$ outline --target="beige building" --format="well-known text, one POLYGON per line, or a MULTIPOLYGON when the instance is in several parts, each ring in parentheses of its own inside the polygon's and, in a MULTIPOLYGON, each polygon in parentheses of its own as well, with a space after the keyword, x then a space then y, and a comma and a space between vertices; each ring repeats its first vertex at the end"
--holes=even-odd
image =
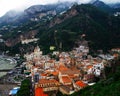
POLYGON ((40 79, 38 83, 35 84, 35 89, 39 87, 44 89, 42 90, 45 92, 58 90, 58 89, 60 85, 60 83, 54 79, 40 79))

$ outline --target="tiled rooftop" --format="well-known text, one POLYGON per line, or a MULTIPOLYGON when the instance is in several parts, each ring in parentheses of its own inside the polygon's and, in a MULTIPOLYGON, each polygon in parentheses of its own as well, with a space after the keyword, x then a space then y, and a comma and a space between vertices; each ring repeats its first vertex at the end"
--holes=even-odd
POLYGON ((88 85, 86 84, 82 81, 77 81, 76 84, 77 85, 81 87, 82 88, 86 87, 88 85))
POLYGON ((35 96, 48 96, 48 95, 44 93, 42 88, 38 87, 40 88, 36 88, 35 92, 35 96))
POLYGON ((62 76, 62 81, 65 83, 71 83, 72 82, 68 76, 62 76))

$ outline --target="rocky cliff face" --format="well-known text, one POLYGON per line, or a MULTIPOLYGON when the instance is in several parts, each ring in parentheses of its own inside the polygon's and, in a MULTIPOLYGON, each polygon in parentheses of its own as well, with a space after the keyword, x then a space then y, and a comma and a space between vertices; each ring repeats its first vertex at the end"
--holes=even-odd
POLYGON ((31 31, 30 31, 26 33, 21 34, 17 36, 14 38, 10 38, 5 41, 5 45, 9 47, 11 47, 21 42, 21 40, 30 39, 34 38, 38 32, 38 30, 33 30, 31 31))
POLYGON ((50 23, 49 27, 52 27, 56 25, 57 24, 59 24, 68 19, 77 15, 78 13, 76 9, 70 9, 72 10, 68 10, 68 12, 64 13, 61 15, 53 19, 50 23))
MULTIPOLYGON (((11 25, 10 31, 8 29, 8 32, 12 32, 12 31, 20 29, 21 31, 20 26, 24 26, 22 27, 21 28, 22 28, 26 27, 28 31, 24 30, 25 33, 18 35, 17 34, 14 38, 12 35, 14 35, 15 32, 11 33, 12 34, 11 36, 13 37, 8 38, 5 43, 8 47, 13 46, 21 42, 21 36, 23 40, 24 39, 30 39, 34 37, 37 33, 37 31, 35 31, 39 29, 38 27, 36 30, 30 31, 29 30, 31 26, 31 28, 37 25, 32 25, 32 22, 38 22, 34 24, 41 23, 42 21, 45 22, 48 20, 50 20, 57 15, 58 15, 63 12, 69 9, 73 4, 74 3, 64 2, 66 3, 62 3, 47 5, 38 5, 32 6, 25 10, 21 13, 17 13, 16 11, 11 11, 7 13, 2 17, 0 19, 0 26, 5 26, 3 25, 8 26, 9 24, 9 28, 11 25), (11 29, 13 26, 17 26, 17 28, 11 31, 11 29), (28 23, 30 24, 27 24, 28 23)), ((56 19, 55 22, 57 23, 53 24, 54 25, 61 22, 59 19, 56 19)), ((68 14, 71 16, 72 14, 73 13, 68 14)), ((70 16, 66 16, 67 19, 70 16)), ((1 30, 0 33, 2 33, 1 30)), ((5 33, 6 35, 7 33, 7 32, 5 33)), ((2 27, 1 28, 2 30, 2 27)))
POLYGON ((0 19, 0 26, 8 25, 10 24, 14 25, 18 25, 22 23, 28 22, 30 20, 34 18, 37 18, 37 20, 41 20, 43 18, 41 17, 50 16, 52 17, 64 11, 69 9, 69 6, 70 8, 73 4, 74 3, 65 2, 63 3, 54 4, 44 5, 35 5, 30 7, 22 12, 18 12, 13 10, 8 12, 2 17, 0 19))

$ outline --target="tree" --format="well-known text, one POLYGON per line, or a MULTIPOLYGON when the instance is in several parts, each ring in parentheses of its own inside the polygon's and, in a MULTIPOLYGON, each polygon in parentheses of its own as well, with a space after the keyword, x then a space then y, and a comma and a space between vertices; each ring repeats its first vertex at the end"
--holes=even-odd
POLYGON ((30 85, 31 87, 30 80, 28 79, 26 79, 23 81, 22 82, 20 89, 17 94, 17 96, 30 96, 30 85))

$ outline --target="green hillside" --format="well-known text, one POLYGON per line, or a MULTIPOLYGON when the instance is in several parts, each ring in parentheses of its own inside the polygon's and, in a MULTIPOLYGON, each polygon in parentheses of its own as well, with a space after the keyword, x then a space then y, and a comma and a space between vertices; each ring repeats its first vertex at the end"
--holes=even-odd
MULTIPOLYGON (((112 15, 110 15, 91 5, 77 5, 79 6, 74 6, 73 9, 77 10, 78 14, 75 14, 77 15, 67 19, 65 19, 62 23, 58 24, 51 28, 47 29, 40 34, 39 36, 40 40, 39 44, 43 46, 48 46, 53 45, 57 47, 58 48, 59 43, 62 42, 63 44, 63 50, 67 50, 68 49, 73 48, 75 41, 78 41, 76 40, 80 39, 80 35, 85 34, 86 34, 86 38, 89 42, 90 47, 95 50, 96 49, 102 49, 107 50, 113 47, 119 47, 120 45, 120 27, 119 29, 120 23, 120 17, 116 17, 112 15), (57 41, 58 45, 55 44, 55 36, 57 41), (57 32, 54 31, 57 30, 57 32)), ((63 15, 61 16, 57 17, 59 18, 64 18, 63 15)), ((66 12, 65 14, 67 14, 66 12)))
MULTIPOLYGON (((38 30, 37 34, 35 37, 39 38, 38 44, 42 50, 46 53, 50 52, 49 48, 51 47, 49 46, 54 46, 56 47, 55 50, 59 50, 68 51, 72 49, 72 48, 76 46, 76 42, 80 40, 82 34, 86 34, 85 39, 89 41, 89 45, 91 49, 92 50, 96 50, 101 49, 105 51, 114 47, 120 47, 120 16, 115 16, 106 12, 102 11, 101 8, 96 7, 90 4, 84 4, 80 5, 75 5, 70 9, 66 12, 60 15, 53 17, 53 19, 49 20, 48 20, 45 22, 29 22, 25 24, 22 24, 22 27, 18 27, 10 32, 9 34, 7 33, 3 34, 5 39, 12 38, 8 41, 12 40, 16 43, 18 40, 21 34, 29 34, 29 31, 38 30), (23 31, 20 33, 15 33, 19 30, 23 31), (52 27, 49 26, 52 24, 52 27), (28 29, 31 28, 33 29, 28 29)), ((12 46, 10 49, 10 51, 15 52, 20 52, 17 50, 21 49, 18 47, 23 47, 25 51, 27 46, 28 45, 23 45, 17 44, 16 46, 12 46)), ((36 46, 37 45, 33 43, 27 44, 36 46)), ((30 47, 27 49, 30 50, 30 47)))

